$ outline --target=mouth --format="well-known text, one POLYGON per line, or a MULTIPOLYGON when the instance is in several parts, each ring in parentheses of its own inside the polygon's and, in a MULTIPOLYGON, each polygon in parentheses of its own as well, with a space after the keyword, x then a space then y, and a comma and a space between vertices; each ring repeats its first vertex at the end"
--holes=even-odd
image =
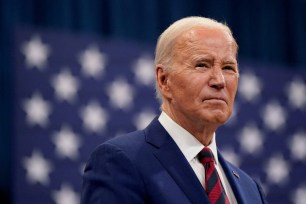
POLYGON ((202 101, 204 102, 206 101, 213 102, 225 102, 226 104, 226 100, 222 97, 208 97, 210 98, 206 98, 202 101))

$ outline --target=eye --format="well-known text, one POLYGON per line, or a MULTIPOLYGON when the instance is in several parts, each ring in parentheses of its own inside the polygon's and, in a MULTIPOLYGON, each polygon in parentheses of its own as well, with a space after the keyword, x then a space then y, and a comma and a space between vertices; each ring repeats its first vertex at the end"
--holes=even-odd
POLYGON ((224 66, 223 69, 223 70, 236 72, 237 71, 236 67, 227 65, 228 66, 224 66))
POLYGON ((204 63, 200 62, 202 63, 197 63, 195 67, 198 68, 207 68, 210 66, 206 63, 204 63))

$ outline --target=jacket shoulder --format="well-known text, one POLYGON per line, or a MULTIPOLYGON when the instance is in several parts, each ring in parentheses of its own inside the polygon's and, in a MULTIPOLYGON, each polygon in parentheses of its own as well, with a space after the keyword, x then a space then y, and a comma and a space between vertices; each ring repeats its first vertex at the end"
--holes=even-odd
POLYGON ((222 163, 226 165, 222 165, 225 172, 230 183, 237 198, 238 203, 267 203, 264 193, 261 187, 257 181, 255 180, 244 171, 240 168, 234 165, 227 161, 222 158, 222 163))

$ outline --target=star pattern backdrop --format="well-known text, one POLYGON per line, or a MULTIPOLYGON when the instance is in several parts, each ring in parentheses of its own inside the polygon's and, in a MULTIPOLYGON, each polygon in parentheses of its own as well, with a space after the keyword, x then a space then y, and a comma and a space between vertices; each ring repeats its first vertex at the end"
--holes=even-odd
MULTIPOLYGON (((97 145, 110 138, 128 132, 144 128, 159 112, 159 106, 154 94, 154 47, 133 42, 103 40, 96 36, 80 36, 80 35, 28 29, 18 29, 15 36, 14 60, 15 64, 14 101, 15 112, 14 119, 15 146, 14 157, 14 179, 13 200, 15 204, 32 203, 78 204, 80 200, 81 178, 85 164, 90 154, 97 145)), ((234 113, 229 121, 217 131, 217 139, 219 148, 227 159, 243 169, 253 177, 261 182, 270 203, 289 203, 300 204, 306 201, 306 77, 305 73, 292 73, 271 67, 265 67, 249 63, 242 63, 240 67, 241 73, 234 113)))

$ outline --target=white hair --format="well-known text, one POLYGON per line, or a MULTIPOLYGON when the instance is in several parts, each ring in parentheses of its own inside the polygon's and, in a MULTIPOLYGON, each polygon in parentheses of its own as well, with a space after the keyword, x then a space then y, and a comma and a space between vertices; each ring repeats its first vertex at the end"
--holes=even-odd
MULTIPOLYGON (((234 44, 238 50, 238 46, 235 40, 229 27, 225 24, 219 22, 215 20, 208 18, 196 16, 192 16, 190 17, 186 17, 177 21, 172 24, 159 36, 156 47, 155 52, 155 66, 159 64, 163 64, 167 72, 171 64, 171 60, 173 59, 174 51, 174 47, 177 39, 184 33, 189 30, 196 27, 213 28, 218 28, 223 30, 229 34, 233 39, 234 44)), ((156 80, 156 85, 155 87, 156 91, 156 95, 160 102, 162 101, 162 97, 156 80)))

